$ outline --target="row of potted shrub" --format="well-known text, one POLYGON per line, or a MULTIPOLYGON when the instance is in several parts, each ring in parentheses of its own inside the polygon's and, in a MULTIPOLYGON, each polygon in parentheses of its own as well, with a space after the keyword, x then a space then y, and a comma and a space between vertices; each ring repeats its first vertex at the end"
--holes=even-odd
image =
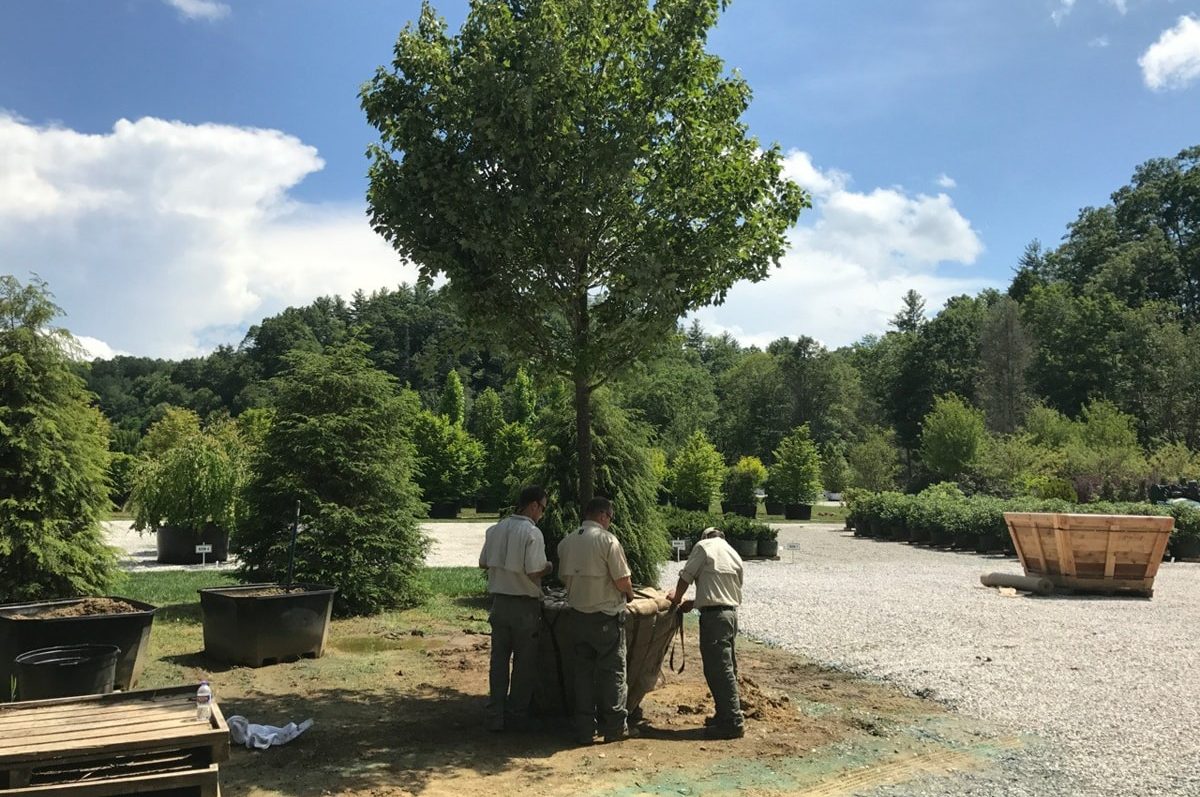
POLYGON ((660 512, 668 539, 682 539, 687 541, 682 555, 687 556, 705 528, 716 527, 723 531, 726 539, 742 557, 775 557, 778 553, 778 531, 765 523, 729 512, 724 515, 702 511, 680 509, 673 507, 659 507, 660 512))
POLYGON ((1172 516, 1176 519, 1170 550, 1171 555, 1188 558, 1200 556, 1200 510, 1184 504, 1169 505, 1138 503, 1101 502, 1077 504, 1055 499, 1024 498, 1002 499, 989 496, 966 496, 953 484, 935 485, 916 495, 888 492, 875 493, 853 492, 847 496, 849 511, 847 523, 857 536, 872 537, 982 552, 1000 552, 1015 553, 1003 516, 1005 512, 1036 512, 1172 516))

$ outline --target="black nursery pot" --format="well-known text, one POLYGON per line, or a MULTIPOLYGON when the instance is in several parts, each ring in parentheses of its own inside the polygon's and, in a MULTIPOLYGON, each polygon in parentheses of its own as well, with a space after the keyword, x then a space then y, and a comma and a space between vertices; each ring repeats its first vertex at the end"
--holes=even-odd
POLYGON ((224 562, 228 557, 229 532, 209 523, 198 536, 192 529, 175 526, 161 526, 156 531, 157 561, 162 564, 199 564, 203 562, 224 562), (200 544, 208 544, 212 546, 212 552, 203 555, 195 552, 195 547, 200 544))
POLYGON ((811 520, 812 514, 812 505, 806 504, 786 504, 784 507, 784 515, 786 520, 811 520))
POLYGON ((86 644, 113 645, 121 651, 115 665, 113 686, 126 692, 134 685, 143 667, 156 606, 127 598, 108 596, 136 607, 139 611, 122 614, 103 614, 66 617, 38 618, 37 614, 47 609, 81 603, 82 598, 0 605, 0 703, 12 700, 11 680, 14 673, 14 660, 21 654, 38 649, 86 644))
POLYGON ((117 663, 121 653, 117 646, 106 644, 85 644, 79 645, 44 648, 23 653, 14 660, 17 682, 17 691, 19 700, 40 700, 96 694, 107 694, 113 691, 117 663))
POLYGON ((279 584, 254 584, 241 586, 199 589, 202 613, 205 654, 217 660, 254 667, 303 657, 317 658, 323 655, 336 588, 314 584, 295 584, 305 591, 274 595, 256 595, 251 593, 279 587, 279 584))

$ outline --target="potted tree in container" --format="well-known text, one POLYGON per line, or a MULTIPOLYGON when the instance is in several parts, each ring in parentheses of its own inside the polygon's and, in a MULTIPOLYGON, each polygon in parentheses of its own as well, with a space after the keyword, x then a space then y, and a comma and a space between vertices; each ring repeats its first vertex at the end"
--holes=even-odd
POLYGON ((134 511, 134 529, 155 531, 159 563, 194 564, 203 561, 223 561, 227 558, 230 532, 235 527, 244 472, 236 429, 232 423, 224 423, 207 431, 188 434, 153 458, 143 461, 136 474, 130 500, 134 511), (200 544, 211 545, 211 552, 201 555, 194 550, 200 544))
POLYGON ((419 471, 417 479, 421 489, 423 500, 429 504, 429 518, 455 518, 460 509, 477 491, 484 462, 484 451, 479 442, 470 436, 461 424, 454 423, 445 416, 422 410, 413 421, 412 440, 416 448, 416 460, 419 471))
POLYGON ((812 507, 821 492, 821 461, 817 449, 810 436, 808 424, 796 428, 782 441, 774 453, 775 462, 769 470, 767 494, 784 503, 784 517, 790 520, 807 520, 811 518, 812 507))
POLYGON ((669 470, 670 489, 676 506, 688 510, 707 511, 721 486, 725 468, 721 455, 701 431, 695 431, 676 454, 669 470))
POLYGON ((109 428, 75 369, 70 355, 77 347, 69 332, 52 324, 59 313, 43 282, 23 285, 12 275, 0 275, 0 426, 0 564, 0 663, 0 702, 11 700, 15 657, 36 649, 85 643, 110 644, 122 648, 115 672, 117 687, 127 690, 137 678, 155 607, 118 597, 82 598, 73 596, 104 596, 111 587, 116 558, 106 543, 100 520, 111 509, 106 474, 109 463, 109 428))
POLYGON ((206 653, 220 659, 256 666, 299 656, 322 656, 331 613, 362 614, 414 605, 422 596, 419 579, 428 545, 416 518, 424 511, 412 478, 415 455, 408 436, 419 407, 412 391, 398 392, 392 377, 371 367, 364 344, 353 342, 319 353, 297 351, 287 355, 288 368, 275 382, 275 417, 254 459, 246 494, 246 514, 235 541, 243 576, 259 583, 238 587, 200 590, 206 653))
POLYGON ((757 499, 756 490, 765 482, 767 475, 766 468, 757 457, 744 456, 726 471, 722 491, 723 498, 722 507, 726 513, 732 513, 753 519, 757 513, 757 499))

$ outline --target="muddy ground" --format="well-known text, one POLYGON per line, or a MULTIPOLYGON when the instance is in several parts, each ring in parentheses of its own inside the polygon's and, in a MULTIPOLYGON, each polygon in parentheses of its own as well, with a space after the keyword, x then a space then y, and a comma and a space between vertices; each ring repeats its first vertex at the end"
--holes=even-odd
POLYGON ((537 795, 607 795, 772 794, 851 795, 923 775, 990 767, 994 759, 1022 742, 886 685, 823 669, 797 656, 743 641, 739 642, 739 664, 749 716, 745 739, 717 742, 702 739, 702 722, 713 709, 701 672, 694 621, 689 622, 686 671, 671 676, 643 702, 646 718, 641 738, 590 747, 572 746, 565 722, 531 734, 490 734, 482 726, 489 648, 485 606, 482 598, 457 598, 438 611, 422 610, 335 622, 325 657, 257 669, 216 666, 195 652, 203 648, 197 606, 167 607, 155 622, 150 661, 139 688, 210 679, 225 715, 242 714, 254 722, 279 725, 312 717, 315 727, 290 745, 261 752, 234 749, 231 760, 221 766, 224 797, 313 797, 329 795, 492 797, 528 791, 537 795))

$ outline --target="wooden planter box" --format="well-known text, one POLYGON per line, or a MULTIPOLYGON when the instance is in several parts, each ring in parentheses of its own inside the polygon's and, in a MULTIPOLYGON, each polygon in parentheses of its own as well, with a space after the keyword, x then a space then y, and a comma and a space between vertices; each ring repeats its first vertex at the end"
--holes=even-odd
POLYGON ((1169 541, 1174 521, 1171 517, 1042 513, 1004 513, 1011 538, 1026 575, 1047 577, 1057 587, 1083 591, 1111 593, 1127 592, 1151 596, 1154 579, 1169 541))

